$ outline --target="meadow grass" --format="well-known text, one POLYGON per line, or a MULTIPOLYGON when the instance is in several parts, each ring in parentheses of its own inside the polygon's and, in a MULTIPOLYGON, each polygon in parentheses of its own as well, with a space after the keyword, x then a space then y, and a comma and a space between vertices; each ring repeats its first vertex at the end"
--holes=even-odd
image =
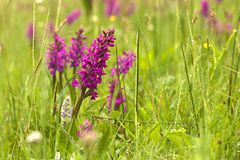
MULTIPOLYGON (((222 20, 231 23, 234 28, 229 32, 217 33, 199 13, 201 8, 200 1, 190 0, 152 0, 146 1, 136 0, 136 9, 131 16, 118 16, 113 19, 104 16, 102 0, 94 1, 92 9, 86 0, 45 0, 41 3, 28 0, 0 0, 0 120, 1 124, 0 159, 54 159, 58 151, 63 159, 74 157, 78 159, 195 159, 240 159, 239 86, 239 69, 240 53, 239 34, 240 0, 224 1, 218 4, 213 0, 209 0, 212 14, 222 20), (115 29, 116 42, 115 47, 111 49, 111 54, 103 81, 98 87, 98 97, 94 102, 88 98, 83 100, 78 116, 65 129, 60 124, 60 109, 56 111, 57 116, 53 116, 53 105, 60 107, 66 96, 71 96, 73 107, 81 89, 74 90, 77 94, 73 96, 73 90, 70 85, 73 77, 70 70, 66 71, 67 76, 62 78, 64 82, 61 91, 56 91, 57 86, 53 86, 53 81, 46 64, 46 52, 52 39, 47 30, 48 21, 53 21, 58 32, 66 41, 69 46, 71 38, 81 26, 85 29, 88 44, 104 30, 111 28, 115 29), (120 85, 124 88, 124 95, 126 96, 127 112, 115 111, 108 113, 106 102, 108 94, 108 82, 110 78, 110 68, 117 64, 117 57, 122 54, 122 50, 133 50, 137 56, 136 62, 120 85), (97 135, 97 140, 90 145, 85 145, 76 134, 80 124, 86 119, 90 120, 97 135), (65 18, 72 10, 77 8, 81 10, 81 17, 71 25, 62 25, 65 18), (33 131, 40 131, 43 139, 37 143, 28 143, 26 137, 33 131), (27 24, 32 21, 36 29, 33 33, 35 38, 29 41, 25 35, 27 24), (225 18, 225 12, 231 13, 232 20, 225 18)), ((123 1, 125 5, 129 1, 123 1)))

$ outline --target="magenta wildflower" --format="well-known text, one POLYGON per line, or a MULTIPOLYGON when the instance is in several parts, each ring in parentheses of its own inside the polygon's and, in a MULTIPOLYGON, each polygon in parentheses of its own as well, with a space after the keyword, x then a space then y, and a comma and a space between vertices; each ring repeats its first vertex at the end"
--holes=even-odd
MULTIPOLYGON (((131 67, 132 67, 134 62, 136 58, 136 55, 131 51, 127 52, 123 51, 123 56, 119 56, 118 58, 118 74, 121 74, 126 75, 131 67)), ((110 69, 112 70, 111 76, 112 76, 113 78, 114 74, 116 74, 117 70, 117 68, 110 69)))
POLYGON ((201 3, 201 12, 202 16, 207 17, 209 14, 209 4, 207 0, 202 0, 201 3))
MULTIPOLYGON (((122 87, 119 91, 119 88, 116 88, 120 85, 119 84, 118 80, 114 80, 113 78, 113 80, 109 82, 109 94, 107 98, 107 102, 108 112, 111 112, 111 110, 114 98, 116 99, 115 100, 114 105, 114 110, 118 110, 120 106, 126 102, 126 98, 125 97, 122 93, 123 92, 123 88, 122 87), (116 97, 116 98, 114 97, 114 95, 116 91, 117 89, 118 91, 116 97)), ((126 111, 126 106, 124 106, 124 111, 126 111)))
POLYGON ((80 125, 80 129, 77 133, 78 137, 82 137, 83 135, 93 131, 93 127, 92 123, 88 120, 86 120, 83 122, 84 123, 80 125))
POLYGON ((84 54, 85 46, 83 43, 83 40, 87 39, 85 38, 87 37, 83 35, 83 29, 81 29, 76 33, 77 37, 76 38, 72 38, 71 41, 72 45, 69 47, 70 49, 68 57, 68 62, 70 62, 70 67, 74 68, 78 67, 84 54))
POLYGON ((118 67, 116 68, 111 69, 111 76, 113 77, 112 81, 109 82, 109 94, 107 98, 107 103, 108 111, 111 112, 112 104, 114 103, 114 110, 118 110, 121 105, 123 104, 124 106, 124 110, 126 113, 126 104, 124 104, 126 101, 126 99, 124 95, 123 94, 123 88, 120 87, 119 81, 114 79, 114 75, 118 76, 118 78, 121 74, 123 77, 124 78, 126 74, 127 74, 129 70, 133 65, 133 64, 136 59, 136 55, 131 51, 127 52, 123 51, 123 56, 119 56, 118 59, 118 67), (114 97, 114 94, 116 94, 116 97, 114 97), (114 101, 115 98, 115 102, 112 101, 114 101))
POLYGON ((76 87, 81 88, 81 86, 78 80, 76 79, 73 80, 71 85, 73 86, 71 87, 76 87))
POLYGON ((80 10, 76 10, 72 11, 67 17, 66 20, 68 25, 70 25, 76 21, 80 16, 81 14, 80 10))
POLYGON ((115 15, 115 16, 119 15, 120 9, 120 4, 119 0, 105 0, 105 14, 106 16, 110 16, 115 15))
POLYGON ((47 51, 47 59, 48 69, 49 69, 52 76, 56 76, 55 75, 57 71, 61 73, 62 73, 66 65, 66 55, 67 57, 66 50, 66 46, 64 42, 64 39, 57 35, 57 33, 54 33, 53 38, 54 38, 54 42, 51 43, 49 49, 47 51))
MULTIPOLYGON (((78 73, 80 77, 81 81, 82 82, 77 82, 79 83, 82 89, 89 89, 87 95, 91 95, 91 99, 95 99, 97 96, 97 85, 101 83, 102 81, 102 77, 105 73, 104 70, 107 66, 106 62, 110 56, 109 51, 110 53, 109 47, 113 47, 114 45, 115 38, 114 37, 114 30, 108 30, 107 32, 103 31, 103 35, 102 33, 98 38, 93 41, 93 43, 89 49, 88 47, 88 53, 83 56, 81 61, 82 63, 82 68, 78 73)), ((76 84, 76 79, 75 81, 75 86, 80 86, 76 84)))
POLYGON ((33 24, 34 23, 30 22, 27 27, 26 32, 26 37, 31 41, 32 40, 34 35, 33 34, 34 31, 33 24))

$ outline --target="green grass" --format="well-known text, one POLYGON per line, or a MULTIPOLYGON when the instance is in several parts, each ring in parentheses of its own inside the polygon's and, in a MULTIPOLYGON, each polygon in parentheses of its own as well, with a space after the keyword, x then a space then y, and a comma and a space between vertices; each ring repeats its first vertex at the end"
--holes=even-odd
MULTIPOLYGON (((199 13, 200 7, 200 2, 194 0, 182 1, 184 0, 169 1, 163 0, 137 1, 138 8, 132 16, 121 16, 112 21, 102 13, 103 6, 100 1, 95 2, 91 13, 84 1, 46 0, 39 4, 28 0, 13 1, 9 0, 0 0, 0 120, 1 124, 0 153, 0 159, 54 159, 57 149, 66 160, 73 155, 78 159, 203 159, 240 159, 239 86, 239 70, 240 50, 238 25, 239 21, 239 0, 225 1, 217 5, 214 0, 210 3, 217 17, 223 21, 231 23, 236 32, 228 33, 215 33, 199 13), (94 129, 98 134, 98 138, 93 146, 85 146, 80 139, 70 135, 68 131, 60 127, 59 117, 52 115, 54 101, 53 99, 52 80, 45 61, 45 54, 49 44, 52 40, 47 33, 45 27, 48 21, 55 21, 57 28, 69 12, 77 8, 83 11, 80 19, 70 26, 65 25, 58 33, 66 39, 66 43, 70 45, 70 39, 81 26, 86 32, 88 45, 103 29, 115 28, 118 47, 111 50, 112 55, 108 62, 110 68, 116 65, 116 55, 120 55, 123 50, 132 50, 139 56, 134 66, 121 84, 124 88, 127 100, 128 111, 124 113, 116 111, 108 113, 106 108, 101 110, 107 100, 110 69, 106 69, 106 74, 98 88, 99 96, 96 101, 92 101, 88 98, 83 101, 79 114, 73 126, 75 134, 76 129, 85 119, 89 119, 94 125, 94 129), (26 39, 25 32, 27 24, 34 19, 36 27, 36 38, 33 45, 26 39), (43 136, 42 142, 35 144, 29 144, 26 140, 27 135, 34 130, 40 131, 43 136), (225 10, 232 13, 232 20, 227 20, 224 15, 225 10), (209 44, 209 48, 204 48, 205 43, 209 44), (98 19, 93 21, 93 16, 98 19)), ((61 106, 64 99, 70 92, 69 87, 64 85, 63 89, 57 93, 56 105, 61 106)), ((72 77, 69 70, 68 78, 72 77)), ((64 79, 64 84, 68 82, 64 79)))

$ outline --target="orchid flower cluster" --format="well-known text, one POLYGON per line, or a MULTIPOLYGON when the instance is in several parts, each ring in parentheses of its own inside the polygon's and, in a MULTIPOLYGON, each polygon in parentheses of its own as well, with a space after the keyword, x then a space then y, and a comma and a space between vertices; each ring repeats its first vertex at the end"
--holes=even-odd
POLYGON ((87 54, 86 54, 82 57, 81 62, 82 68, 78 72, 79 78, 74 80, 72 84, 73 87, 81 88, 85 95, 86 96, 90 96, 92 97, 90 98, 94 100, 97 96, 97 85, 102 83, 102 76, 105 74, 104 69, 108 67, 106 63, 110 56, 110 52, 109 48, 114 46, 114 40, 115 42, 114 34, 114 30, 108 30, 107 32, 105 31, 96 39, 94 40, 92 45, 90 46, 92 47, 87 48, 87 54))
POLYGON ((76 9, 77 10, 73 10, 72 12, 67 15, 66 20, 67 24, 70 25, 76 21, 81 15, 81 14, 80 10, 76 9))
MULTIPOLYGON (((102 83, 102 76, 106 74, 104 70, 108 67, 107 62, 110 56, 110 48, 114 47, 116 39, 114 35, 115 31, 111 29, 102 32, 99 37, 93 40, 93 41, 89 48, 84 41, 86 37, 82 28, 76 33, 76 37, 71 39, 71 46, 67 47, 63 38, 62 38, 56 33, 52 34, 54 40, 50 45, 47 51, 47 60, 48 69, 55 80, 58 72, 61 78, 61 76, 65 70, 69 67, 73 69, 73 77, 71 85, 72 87, 80 89, 80 94, 78 98, 76 104, 74 109, 73 107, 72 118, 77 116, 82 102, 85 98, 89 97, 93 100, 97 99, 98 94, 97 89, 98 85, 102 83)), ((109 113, 111 110, 112 103, 114 103, 114 109, 118 110, 120 105, 124 104, 126 102, 126 98, 123 94, 123 88, 121 88, 119 76, 122 80, 133 65, 136 57, 132 51, 127 52, 123 51, 123 55, 118 57, 117 67, 111 68, 111 74, 112 80, 109 84, 109 95, 107 101, 109 113), (115 91, 117 95, 115 99, 115 91)), ((126 111, 126 105, 124 105, 124 106, 126 111)))
POLYGON ((118 63, 116 68, 112 68, 111 71, 112 71, 111 74, 112 79, 109 83, 109 93, 107 103, 108 107, 108 111, 111 112, 112 106, 113 103, 114 105, 114 110, 119 110, 121 105, 123 105, 123 109, 125 113, 127 109, 125 104, 126 100, 126 99, 123 93, 123 89, 120 85, 120 78, 124 79, 129 70, 133 65, 134 62, 136 58, 135 54, 131 51, 127 52, 123 51, 123 55, 118 57, 118 63), (116 97, 113 96, 116 94, 116 97))
POLYGON ((50 43, 50 46, 47 51, 47 60, 48 68, 52 76, 56 76, 56 72, 59 72, 61 74, 64 70, 66 66, 67 58, 66 43, 65 45, 64 39, 60 37, 56 32, 53 36, 54 42, 50 43))
MULTIPOLYGON (((71 44, 69 47, 65 44, 65 40, 56 33, 53 34, 53 41, 50 45, 47 51, 46 60, 49 71, 53 78, 53 83, 56 83, 57 77, 57 73, 59 73, 59 80, 56 86, 60 83, 60 89, 62 85, 62 74, 65 73, 65 77, 67 77, 67 68, 73 69, 72 82, 70 88, 70 92, 73 88, 74 94, 76 94, 75 89, 79 89, 80 93, 77 99, 72 108, 71 97, 67 96, 63 102, 60 113, 61 127, 67 127, 72 122, 69 128, 69 134, 73 133, 74 129, 74 124, 80 110, 81 105, 84 99, 91 96, 91 100, 95 100, 98 95, 98 85, 102 83, 102 78, 105 74, 105 69, 108 67, 107 62, 110 56, 110 48, 115 46, 115 31, 111 29, 102 32, 99 37, 93 40, 91 45, 88 47, 85 41, 87 37, 84 34, 84 30, 80 28, 75 37, 71 38, 71 44)), ((126 105, 126 98, 123 93, 124 89, 121 85, 121 80, 123 80, 131 67, 132 67, 136 57, 132 51, 127 52, 123 51, 123 55, 118 57, 117 58, 117 65, 111 69, 111 73, 110 75, 112 79, 109 83, 109 94, 107 98, 107 104, 108 112, 111 112, 112 106, 113 104, 114 110, 118 110, 122 104, 125 112, 127 110, 126 105)), ((91 147, 97 139, 97 133, 93 129, 93 124, 87 120, 82 124, 81 124, 77 134, 85 147, 91 147)), ((56 91, 55 92, 54 99, 53 116, 56 112, 56 91)), ((70 79, 66 78, 67 85, 70 79)), ((57 91, 61 93, 61 89, 57 91)))

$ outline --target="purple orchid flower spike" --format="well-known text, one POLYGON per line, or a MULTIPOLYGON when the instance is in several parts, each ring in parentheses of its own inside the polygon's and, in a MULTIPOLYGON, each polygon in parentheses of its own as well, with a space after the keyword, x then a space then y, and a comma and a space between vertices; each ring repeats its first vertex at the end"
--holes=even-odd
POLYGON ((112 106, 112 105, 114 102, 114 110, 119 110, 120 107, 123 103, 124 105, 124 111, 126 111, 126 105, 124 104, 126 101, 126 99, 124 95, 123 94, 123 88, 119 89, 119 81, 113 79, 113 80, 109 82, 109 94, 107 98, 107 102, 108 112, 111 112, 112 106), (116 98, 114 96, 114 95, 116 91, 117 89, 117 93, 116 98), (115 101, 115 102, 112 101, 115 99, 115 101))
POLYGON ((49 49, 47 51, 47 60, 48 68, 52 76, 55 76, 56 72, 62 73, 64 71, 66 64, 67 53, 66 50, 66 46, 64 42, 64 39, 60 37, 56 32, 53 36, 54 42, 51 43, 49 49))
MULTIPOLYGON (((81 88, 84 90, 88 89, 87 95, 85 96, 91 96, 91 99, 95 99, 97 96, 97 85, 102 83, 102 77, 105 73, 103 68, 107 68, 107 66, 106 62, 109 58, 110 54, 108 53, 110 52, 109 47, 113 47, 114 45, 115 38, 114 37, 114 30, 108 30, 107 32, 103 31, 103 35, 102 33, 98 38, 93 41, 93 43, 90 48, 86 49, 88 53, 83 56, 81 60, 82 64, 82 68, 81 69, 78 73, 79 76, 81 81, 77 83, 81 85, 80 89, 81 88)), ((75 84, 77 84, 76 81, 75 79, 75 84)), ((78 85, 73 85, 76 86, 80 86, 78 85)))
POLYGON ((31 41, 32 41, 34 34, 33 36, 34 32, 33 34, 34 31, 33 24, 34 23, 30 22, 27 27, 26 32, 26 36, 30 42, 31 41))
POLYGON ((105 15, 107 16, 111 16, 113 15, 118 16, 120 12, 120 4, 119 0, 105 0, 105 15))
POLYGON ((86 48, 84 44, 83 43, 83 42, 86 38, 83 33, 84 31, 85 30, 81 29, 75 34, 77 35, 76 38, 72 38, 71 41, 72 45, 68 48, 70 49, 68 56, 68 62, 70 63, 70 67, 73 68, 77 68, 81 62, 82 58, 84 55, 85 50, 86 48))
POLYGON ((117 73, 117 74, 121 74, 125 76, 128 72, 131 67, 132 67, 134 62, 136 58, 136 55, 131 51, 127 52, 123 51, 123 56, 119 56, 118 58, 118 72, 117 69, 117 68, 112 68, 111 71, 112 71, 111 75, 112 77, 117 73))
POLYGON ((136 59, 136 55, 131 51, 127 52, 123 51, 123 56, 119 56, 118 59, 118 68, 112 68, 111 71, 111 77, 113 78, 112 81, 109 82, 109 94, 107 98, 107 102, 108 112, 111 112, 112 104, 114 104, 114 110, 119 110, 119 108, 123 103, 125 113, 126 111, 126 103, 125 105, 126 100, 125 96, 123 94, 123 88, 120 87, 119 84, 120 86, 119 80, 114 79, 114 76, 120 77, 122 74, 123 78, 124 78, 126 74, 127 74, 129 70, 133 65, 133 64, 136 59), (115 92, 117 93, 116 96, 117 97, 114 97, 115 92), (115 99, 115 102, 113 102, 114 100, 115 99))
POLYGON ((201 15, 205 17, 207 17, 209 14, 209 4, 207 0, 202 0, 201 3, 201 15))
POLYGON ((67 16, 66 20, 68 25, 70 25, 76 21, 81 15, 81 14, 80 10, 74 10, 67 16))

